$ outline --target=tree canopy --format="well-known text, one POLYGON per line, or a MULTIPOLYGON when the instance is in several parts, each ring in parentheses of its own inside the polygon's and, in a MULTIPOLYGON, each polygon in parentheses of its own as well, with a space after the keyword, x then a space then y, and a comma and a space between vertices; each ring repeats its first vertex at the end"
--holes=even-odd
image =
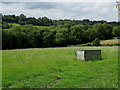
POLYGON ((66 19, 62 20, 54 20, 50 19, 47 17, 41 17, 37 18, 33 17, 27 17, 23 14, 22 14, 18 16, 12 15, 3 15, 2 30, 2 39, 3 49, 7 49, 22 48, 30 48, 53 47, 60 47, 70 45, 81 44, 91 42, 97 38, 100 40, 108 39, 115 36, 118 37, 120 37, 120 23, 116 22, 107 22, 103 20, 99 21, 90 21, 89 19, 79 20, 70 20, 66 19))

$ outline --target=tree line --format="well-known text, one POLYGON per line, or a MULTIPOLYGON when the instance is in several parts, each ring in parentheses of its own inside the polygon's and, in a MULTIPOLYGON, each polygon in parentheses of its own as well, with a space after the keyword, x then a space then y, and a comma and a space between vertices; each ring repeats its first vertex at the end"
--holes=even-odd
MULTIPOLYGON (((0 15, 2 16, 3 26, 4 24, 4 22, 13 23, 17 23, 21 25, 32 24, 33 25, 44 26, 59 25, 65 25, 69 27, 69 26, 74 25, 80 24, 84 25, 88 24, 89 25, 93 25, 97 23, 105 23, 112 24, 114 26, 120 25, 120 23, 116 22, 112 21, 114 22, 108 22, 104 20, 94 21, 90 21, 89 19, 77 20, 72 19, 74 20, 64 19, 63 21, 62 19, 58 20, 52 20, 47 17, 41 17, 37 18, 33 17, 27 17, 23 14, 21 14, 18 16, 17 16, 13 14, 14 15, 0 15)), ((6 27, 2 27, 4 28, 6 27)))
POLYGON ((108 22, 101 20, 103 21, 91 21, 87 19, 81 21, 79 20, 52 20, 46 17, 42 17, 37 19, 33 17, 32 18, 30 17, 27 18, 25 15, 21 14, 20 16, 10 15, 4 15, 2 16, 3 20, 2 25, 2 49, 7 49, 26 48, 31 48, 56 47, 61 47, 69 45, 83 44, 84 43, 91 42, 97 38, 101 40, 109 39, 110 38, 115 36, 118 37, 120 36, 120 27, 118 22, 108 22), (10 23, 14 23, 21 24, 18 26, 14 25, 10 25, 10 23))

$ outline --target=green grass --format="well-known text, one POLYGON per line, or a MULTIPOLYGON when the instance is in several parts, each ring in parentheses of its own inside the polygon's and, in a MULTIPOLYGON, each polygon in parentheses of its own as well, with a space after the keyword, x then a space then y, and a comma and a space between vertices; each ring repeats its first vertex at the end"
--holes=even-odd
POLYGON ((118 86, 118 47, 116 46, 112 46, 110 47, 76 47, 56 48, 36 49, 28 49, 8 50, 4 50, 2 54, 3 76, 3 81, 2 83, 3 87, 12 88, 117 88, 118 86), (84 49, 101 49, 102 51, 102 59, 104 60, 90 61, 84 61, 76 60, 76 56, 75 55, 74 50, 82 50, 84 49))

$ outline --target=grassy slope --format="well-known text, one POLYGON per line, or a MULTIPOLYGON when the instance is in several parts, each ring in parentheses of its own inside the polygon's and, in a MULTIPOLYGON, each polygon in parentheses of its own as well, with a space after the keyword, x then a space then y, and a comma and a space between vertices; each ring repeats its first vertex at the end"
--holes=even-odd
POLYGON ((71 47, 67 48, 59 48, 35 49, 7 50, 3 51, 3 87, 16 88, 30 87, 35 88, 46 88, 44 87, 51 88, 112 88, 116 88, 118 84, 118 47, 71 47), (78 50, 80 49, 102 49, 102 56, 103 60, 95 61, 87 61, 89 62, 84 61, 80 61, 76 60, 76 56, 75 55, 74 50, 78 50))
POLYGON ((113 39, 109 40, 103 40, 99 43, 102 45, 118 45, 119 44, 120 46, 120 39, 113 39))

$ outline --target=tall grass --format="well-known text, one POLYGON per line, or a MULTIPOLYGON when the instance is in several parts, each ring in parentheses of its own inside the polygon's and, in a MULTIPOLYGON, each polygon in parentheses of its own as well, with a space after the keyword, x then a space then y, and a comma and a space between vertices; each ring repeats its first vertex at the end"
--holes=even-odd
POLYGON ((76 47, 60 48, 56 48, 36 49, 27 49, 9 50, 5 50, 2 52, 3 58, 2 56, 3 64, 2 62, 3 68, 3 87, 14 88, 117 88, 118 86, 118 49, 117 45, 112 47, 76 47), (101 49, 102 51, 102 59, 104 60, 92 61, 84 61, 76 60, 76 56, 74 51, 78 50, 82 50, 84 49, 101 49))

